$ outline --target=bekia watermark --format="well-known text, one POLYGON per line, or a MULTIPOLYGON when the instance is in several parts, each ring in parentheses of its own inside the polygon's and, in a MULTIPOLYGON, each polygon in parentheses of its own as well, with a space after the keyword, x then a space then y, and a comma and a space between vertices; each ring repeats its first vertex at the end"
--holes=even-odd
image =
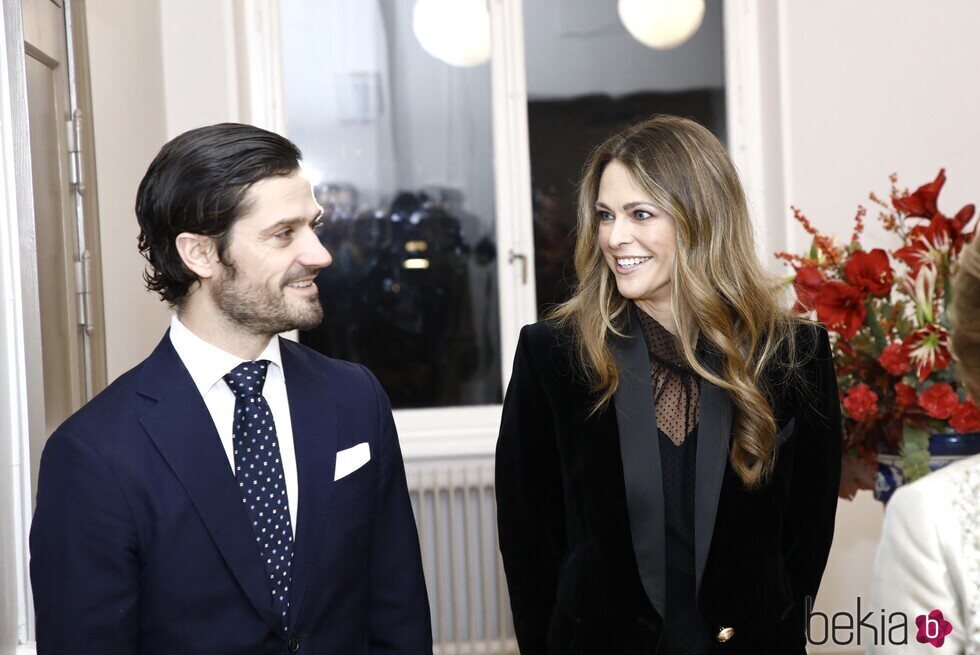
MULTIPOLYGON (((907 645, 909 641, 910 624, 909 617, 905 612, 889 612, 884 608, 862 612, 861 597, 856 598, 856 612, 836 612, 829 616, 823 612, 813 612, 813 598, 807 595, 805 604, 806 610, 806 634, 809 645, 823 645, 830 642, 836 645, 907 645)), ((942 647, 946 639, 953 631, 953 626, 944 616, 940 609, 933 609, 914 617, 912 623, 915 629, 914 640, 919 643, 932 645, 937 648, 942 647)))
POLYGON ((946 636, 952 633, 953 629, 951 623, 944 618, 943 614, 940 610, 936 609, 931 611, 928 615, 920 615, 916 617, 915 622, 918 629, 916 637, 916 641, 920 643, 928 643, 938 648, 942 646, 946 636))

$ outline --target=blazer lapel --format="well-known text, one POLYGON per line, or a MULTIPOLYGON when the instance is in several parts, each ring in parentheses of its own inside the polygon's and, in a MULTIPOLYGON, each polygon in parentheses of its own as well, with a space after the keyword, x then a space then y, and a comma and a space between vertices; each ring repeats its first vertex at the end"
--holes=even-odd
MULTIPOLYGON (((733 418, 733 406, 729 395, 726 391, 703 379, 700 384, 700 402, 696 458, 695 485, 695 551, 696 599, 700 591, 703 575, 712 539, 720 493, 728 460, 733 418)), ((706 348, 699 347, 697 351, 700 360, 712 371, 720 370, 718 357, 706 348)))
POLYGON ((637 318, 631 314, 626 338, 613 336, 610 344, 617 362, 619 384, 614 397, 632 540, 639 573, 646 594, 660 616, 665 616, 666 597, 665 574, 665 517, 661 463, 650 377, 650 364, 645 341, 637 318))
MULTIPOLYGON (((632 307, 626 338, 614 337, 610 342, 621 380, 614 397, 632 539, 641 581, 648 597, 660 615, 664 616, 666 601, 665 574, 665 518, 662 473, 647 347, 632 307)), ((727 392, 703 379, 700 384, 700 403, 695 478, 695 554, 696 594, 700 592, 703 575, 711 544, 721 489, 728 460, 733 418, 733 405, 727 392)), ((699 343, 696 354, 711 370, 719 370, 718 357, 699 343)))
POLYGON ((333 489, 337 447, 338 411, 335 394, 331 389, 331 381, 311 359, 309 354, 286 340, 280 340, 281 349, 298 471, 299 503, 297 510, 296 540, 292 574, 292 589, 290 593, 290 625, 293 630, 299 623, 305 594, 323 535, 329 503, 333 489))
POLYGON ((282 633, 283 628, 271 605, 269 588, 247 511, 244 506, 231 468, 212 419, 200 394, 172 345, 168 332, 141 369, 137 390, 141 395, 157 401, 145 411, 140 420, 152 440, 183 486, 229 568, 257 611, 273 628, 282 633))

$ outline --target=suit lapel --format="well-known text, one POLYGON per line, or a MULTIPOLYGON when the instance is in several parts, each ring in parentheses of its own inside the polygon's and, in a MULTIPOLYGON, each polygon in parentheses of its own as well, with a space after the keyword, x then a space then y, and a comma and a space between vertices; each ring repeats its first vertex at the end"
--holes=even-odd
MULTIPOLYGON (((613 337, 610 342, 621 378, 614 397, 632 538, 638 569, 645 592, 658 613, 663 617, 666 604, 665 568, 665 516, 661 462, 656 427, 656 417, 650 378, 649 357, 638 319, 631 312, 639 311, 631 307, 627 338, 613 337)), ((699 593, 711 543, 720 494, 728 459, 733 417, 733 405, 727 392, 703 379, 700 384, 700 397, 695 478, 695 559, 696 593, 699 593)), ((699 342, 696 355, 710 370, 719 371, 719 358, 699 342)))
MULTIPOLYGON (((703 379, 700 384, 700 396, 695 479, 695 553, 696 599, 701 587, 702 579, 712 539, 720 493, 728 460, 733 418, 733 406, 728 392, 703 379)), ((705 348, 699 347, 697 351, 700 359, 712 372, 720 370, 718 357, 705 348)))
POLYGON ((292 575, 292 590, 290 594, 290 627, 295 628, 298 624, 305 594, 323 535, 327 511, 334 486, 338 423, 338 408, 329 378, 310 360, 310 355, 286 340, 280 340, 298 472, 299 502, 297 514, 296 544, 292 575))
POLYGON ((202 397, 170 342, 169 331, 142 368, 137 389, 140 394, 157 402, 149 407, 140 420, 152 440, 182 485, 235 578, 260 615, 277 631, 282 632, 282 626, 271 605, 268 585, 248 514, 213 422, 202 397))
POLYGON ((613 336, 610 344, 617 362, 619 384, 614 398, 632 540, 639 573, 646 594, 661 617, 665 616, 666 597, 665 574, 665 516, 660 454, 650 377, 650 364, 645 341, 637 318, 631 314, 626 338, 613 336))

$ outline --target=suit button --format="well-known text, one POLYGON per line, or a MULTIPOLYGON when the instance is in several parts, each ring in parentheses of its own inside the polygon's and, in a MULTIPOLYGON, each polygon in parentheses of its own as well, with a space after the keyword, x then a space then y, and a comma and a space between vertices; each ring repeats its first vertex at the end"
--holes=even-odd
POLYGON ((729 627, 723 627, 718 633, 716 637, 717 641, 721 643, 725 643, 734 637, 735 632, 733 628, 729 627))
POLYGON ((299 649, 300 645, 299 640, 296 636, 290 636, 287 642, 287 649, 289 653, 296 653, 299 649))

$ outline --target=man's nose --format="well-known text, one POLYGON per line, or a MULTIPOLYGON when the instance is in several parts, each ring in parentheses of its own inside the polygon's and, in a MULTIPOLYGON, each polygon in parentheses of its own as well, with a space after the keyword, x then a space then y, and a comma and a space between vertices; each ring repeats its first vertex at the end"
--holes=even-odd
POLYGON ((320 241, 316 234, 312 232, 305 237, 304 248, 303 252, 297 262, 310 269, 320 269, 329 266, 332 262, 332 257, 329 252, 320 241))

